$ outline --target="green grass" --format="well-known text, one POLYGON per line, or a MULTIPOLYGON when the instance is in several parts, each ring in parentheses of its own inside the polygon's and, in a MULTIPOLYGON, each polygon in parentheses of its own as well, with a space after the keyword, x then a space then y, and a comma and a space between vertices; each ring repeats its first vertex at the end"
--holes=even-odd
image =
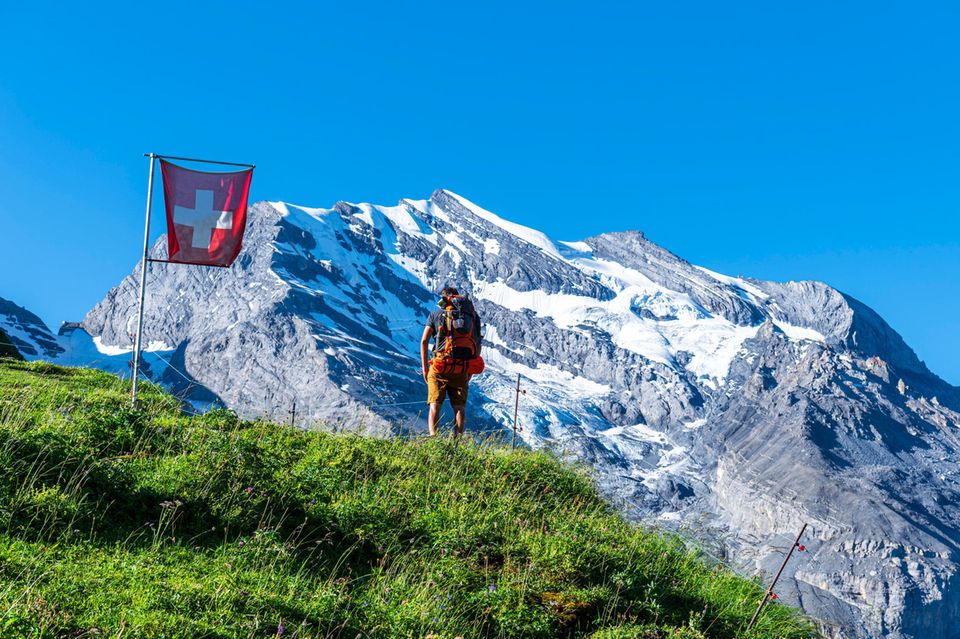
POLYGON ((270 423, 239 421, 227 410, 190 418, 181 414, 176 400, 148 383, 142 413, 128 409, 128 384, 104 372, 6 360, 0 371, 0 637, 272 637, 282 623, 284 637, 465 637, 579 637, 602 639, 800 638, 817 636, 796 610, 769 605, 754 632, 742 632, 763 590, 711 561, 675 537, 628 524, 599 498, 590 476, 545 454, 443 439, 399 441, 301 431, 270 423))

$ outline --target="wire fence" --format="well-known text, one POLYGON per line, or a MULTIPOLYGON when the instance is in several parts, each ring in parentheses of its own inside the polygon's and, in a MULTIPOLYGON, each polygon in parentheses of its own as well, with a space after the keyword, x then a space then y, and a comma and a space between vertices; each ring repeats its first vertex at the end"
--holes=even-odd
POLYGON ((159 359, 167 364, 167 367, 175 372, 190 384, 195 385, 196 383, 194 379, 188 376, 188 375, 172 364, 172 362, 155 351, 152 351, 151 354, 155 356, 159 359))
POLYGON ((371 408, 380 407, 404 406, 411 405, 422 404, 426 404, 426 400, 414 400, 416 401, 404 402, 387 403, 371 404, 366 405, 371 408))
MULTIPOLYGON (((180 402, 182 412, 191 416, 202 416, 207 410, 226 406, 216 406, 214 401, 206 410, 198 409, 189 397, 195 389, 207 389, 188 373, 177 366, 168 358, 155 351, 149 351, 150 355, 163 362, 167 369, 175 373, 187 384, 184 388, 170 393, 180 402)), ((423 410, 401 424, 391 424, 389 434, 393 438, 411 440, 431 437, 428 432, 422 430, 423 410), (414 427, 418 422, 422 428, 414 427)), ((426 407, 427 403, 426 399, 408 401, 362 404, 369 409, 403 407, 420 405, 426 407)), ((481 436, 485 442, 493 434, 499 437, 512 431, 512 422, 498 431, 474 431, 469 436, 477 443, 477 436, 481 436)), ((454 418, 443 409, 437 424, 441 428, 454 426, 454 418)), ((297 402, 295 398, 292 402, 292 409, 288 412, 281 407, 276 408, 271 412, 275 415, 279 412, 290 416, 291 425, 293 425, 297 402)), ((142 366, 137 375, 143 381, 156 383, 157 380, 151 378, 142 366)), ((312 419, 307 415, 303 422, 312 419)), ((527 391, 522 391, 520 395, 525 395, 527 391)), ((518 426, 517 431, 523 431, 518 426)))

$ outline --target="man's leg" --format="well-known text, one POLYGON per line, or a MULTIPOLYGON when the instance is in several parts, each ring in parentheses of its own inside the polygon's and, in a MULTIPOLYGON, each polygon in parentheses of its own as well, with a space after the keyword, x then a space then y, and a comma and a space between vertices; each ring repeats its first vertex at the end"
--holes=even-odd
POLYGON ((437 427, 442 407, 442 402, 434 402, 429 404, 428 427, 430 436, 435 436, 437 433, 437 427))
POLYGON ((465 425, 465 405, 458 406, 452 406, 455 414, 455 435, 458 437, 464 433, 465 425))
POLYGON ((446 396, 446 384, 444 380, 436 375, 435 371, 431 368, 427 375, 428 396, 427 401, 429 406, 428 423, 428 428, 430 436, 437 436, 437 428, 444 400, 446 396))
POLYGON ((455 436, 459 437, 464 433, 466 417, 465 411, 468 395, 468 389, 470 377, 467 375, 461 375, 454 378, 448 386, 451 401, 450 402, 454 411, 455 419, 455 436))

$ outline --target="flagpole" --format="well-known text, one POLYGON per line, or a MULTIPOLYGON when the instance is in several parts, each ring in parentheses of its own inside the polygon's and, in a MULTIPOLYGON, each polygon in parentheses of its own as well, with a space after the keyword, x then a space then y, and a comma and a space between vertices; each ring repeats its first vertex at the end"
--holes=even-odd
POLYGON ((148 263, 149 237, 152 203, 152 194, 156 154, 150 153, 150 165, 148 183, 148 190, 146 206, 144 239, 143 248, 143 258, 141 264, 141 271, 136 334, 135 338, 132 377, 131 406, 137 409, 137 399, 139 375, 139 364, 141 348, 142 326, 143 321, 146 277, 148 263))

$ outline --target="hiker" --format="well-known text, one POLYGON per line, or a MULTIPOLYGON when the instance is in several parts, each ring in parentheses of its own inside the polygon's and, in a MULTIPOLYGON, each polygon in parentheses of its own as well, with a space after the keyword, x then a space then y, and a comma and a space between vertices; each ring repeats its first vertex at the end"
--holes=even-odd
POLYGON ((456 436, 463 435, 465 424, 465 409, 471 375, 482 372, 480 318, 470 300, 453 287, 447 287, 440 293, 439 308, 431 312, 426 323, 420 345, 422 373, 428 388, 429 419, 428 424, 430 436, 436 435, 438 422, 444 399, 449 394, 450 402, 455 414, 456 436), (428 350, 430 339, 434 339, 433 357, 428 361, 428 350))

